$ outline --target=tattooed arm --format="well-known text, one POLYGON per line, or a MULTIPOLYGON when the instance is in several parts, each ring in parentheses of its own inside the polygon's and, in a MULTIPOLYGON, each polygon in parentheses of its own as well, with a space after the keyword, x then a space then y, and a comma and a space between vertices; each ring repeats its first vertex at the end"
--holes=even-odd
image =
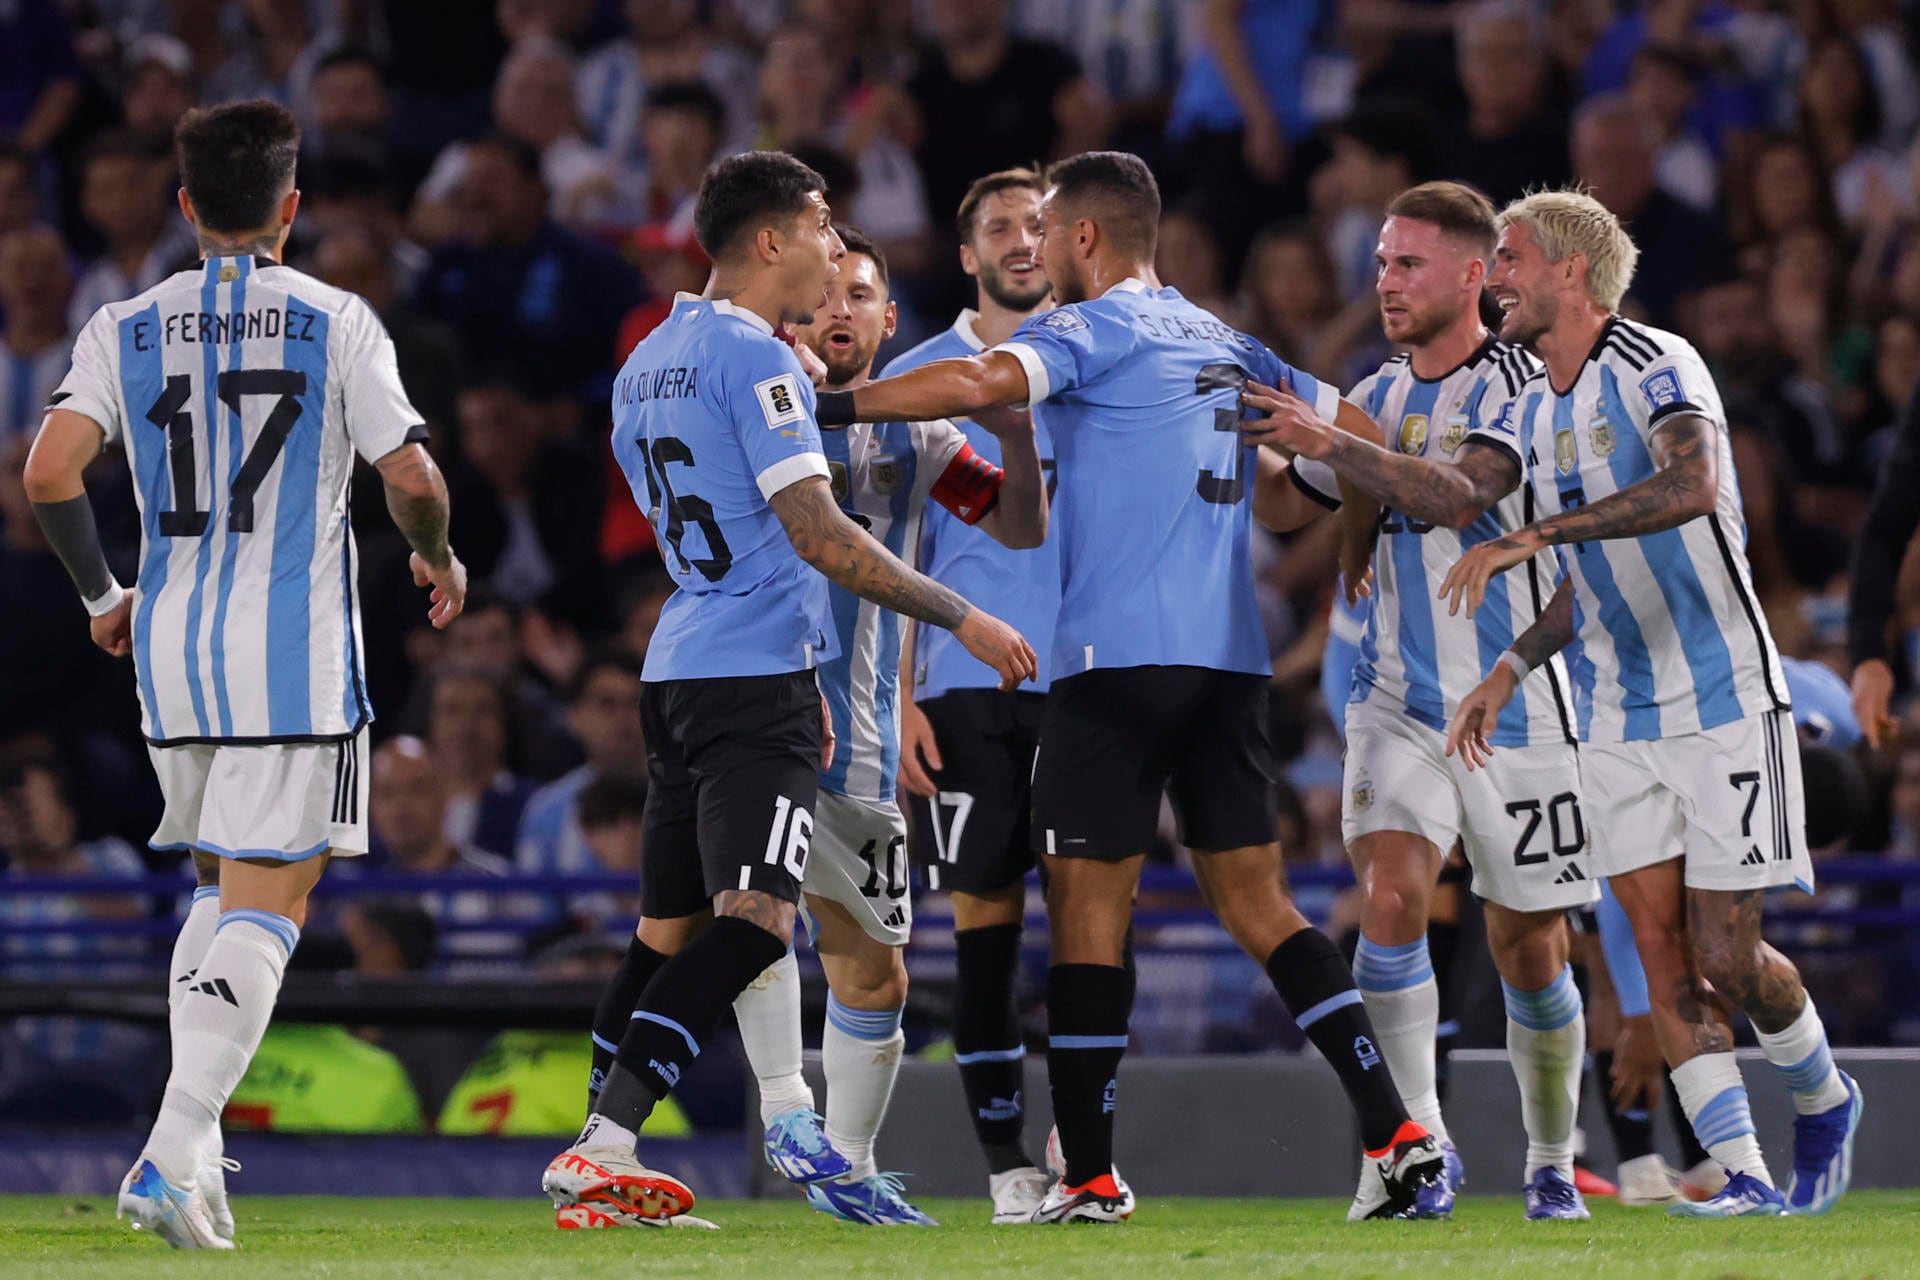
POLYGON ((1005 623, 973 607, 957 593, 908 567, 842 512, 823 477, 809 476, 776 492, 769 501, 797 554, 837 586, 907 617, 949 629, 973 655, 996 670, 1006 690, 1035 675, 1038 662, 1024 638, 1005 623))
POLYGON ((1672 528, 1715 511, 1718 491, 1718 428, 1709 419, 1694 413, 1677 413, 1663 420, 1652 433, 1649 446, 1656 474, 1593 503, 1534 524, 1542 542, 1548 545, 1637 537, 1672 528))
POLYGON ((1547 661, 1574 639, 1572 579, 1563 575, 1552 599, 1529 627, 1525 629, 1479 685, 1462 698, 1448 732, 1445 749, 1448 756, 1458 752, 1470 771, 1484 766, 1494 750, 1489 739, 1501 713, 1519 687, 1522 676, 1508 657, 1518 659, 1529 672, 1547 661))
POLYGON ((435 628, 444 628, 462 610, 467 587, 466 568, 452 552, 447 539, 450 508, 444 478, 423 445, 411 442, 382 456, 375 465, 381 475, 391 518, 412 549, 410 564, 416 586, 431 586, 429 620, 435 628))
POLYGON ((1571 579, 1563 576, 1552 598, 1533 623, 1516 638, 1509 648, 1531 670, 1541 666, 1570 643, 1576 635, 1573 614, 1573 587, 1571 579))

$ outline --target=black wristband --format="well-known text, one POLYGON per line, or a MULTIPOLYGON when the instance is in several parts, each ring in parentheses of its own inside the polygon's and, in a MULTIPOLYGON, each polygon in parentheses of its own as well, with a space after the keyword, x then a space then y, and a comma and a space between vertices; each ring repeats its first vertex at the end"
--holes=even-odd
POLYGON ((49 545, 60 559, 84 600, 96 600, 112 589, 116 584, 103 553, 92 508, 85 493, 66 500, 32 503, 33 512, 49 545))
POLYGON ((854 393, 850 391, 824 391, 817 394, 816 422, 820 427, 841 427, 856 422, 854 399, 854 393))

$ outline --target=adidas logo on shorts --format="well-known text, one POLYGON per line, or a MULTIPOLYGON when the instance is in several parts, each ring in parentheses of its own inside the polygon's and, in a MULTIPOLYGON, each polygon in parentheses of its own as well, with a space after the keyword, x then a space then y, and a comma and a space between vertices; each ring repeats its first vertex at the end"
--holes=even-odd
POLYGON ((1565 885, 1583 881, 1588 879, 1576 864, 1571 863, 1556 877, 1553 883, 1557 885, 1565 885))
POLYGON ((899 928, 904 926, 907 922, 906 914, 903 908, 896 908, 883 920, 883 925, 888 928, 899 928))
POLYGON ((1740 866, 1766 866, 1766 859, 1755 844, 1741 861, 1740 866))

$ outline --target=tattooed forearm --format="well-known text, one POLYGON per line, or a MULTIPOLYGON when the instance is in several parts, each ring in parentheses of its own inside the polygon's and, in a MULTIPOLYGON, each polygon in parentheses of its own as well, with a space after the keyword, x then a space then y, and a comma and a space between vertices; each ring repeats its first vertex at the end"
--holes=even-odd
POLYGON ((770 504, 780 519, 797 554, 834 583, 859 596, 906 616, 952 630, 969 614, 969 604, 956 593, 906 566, 842 512, 833 500, 826 481, 817 477, 794 483, 773 496, 770 504))
POLYGON ((1541 666, 1573 640, 1575 633, 1573 614, 1573 588, 1571 579, 1563 577, 1552 598, 1533 623, 1517 637, 1511 646, 1515 653, 1531 668, 1541 666))
POLYGON ((446 535, 450 511, 444 478, 423 446, 410 443, 382 457, 376 465, 382 477, 389 512, 406 541, 433 568, 445 567, 451 556, 446 535))
POLYGON ((1718 434, 1713 422, 1690 412, 1667 418, 1654 432, 1651 444, 1656 471, 1652 476, 1593 503, 1534 525, 1547 543, 1556 544, 1637 537, 1673 528, 1715 509, 1718 490, 1718 434))
POLYGON ((1346 480, 1393 509, 1417 520, 1453 527, 1465 526, 1519 485, 1521 477, 1517 462, 1502 450, 1486 445, 1468 443, 1453 464, 1402 455, 1345 433, 1337 433, 1326 461, 1346 480))

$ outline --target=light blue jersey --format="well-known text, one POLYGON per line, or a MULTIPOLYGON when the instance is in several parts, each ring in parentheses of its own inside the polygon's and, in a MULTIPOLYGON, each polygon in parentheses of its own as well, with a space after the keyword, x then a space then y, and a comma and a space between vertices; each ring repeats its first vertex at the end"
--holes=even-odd
POLYGON ((640 508, 647 513, 678 590, 666 601, 642 671, 647 681, 781 674, 811 668, 839 652, 829 617, 827 580, 797 556, 768 501, 797 480, 830 475, 815 418, 815 393, 792 350, 776 338, 764 318, 729 303, 680 294, 669 317, 634 349, 617 377, 612 399, 614 451, 640 508))
MULTIPOLYGON (((1052 638, 1060 600, 1059 540, 1051 531, 1042 547, 1016 551, 966 525, 940 506, 927 506, 921 528, 918 566, 922 572, 1019 631, 1031 643, 1038 658, 1038 679, 1021 690, 1044 693, 1049 683, 1052 638)), ((997 674, 969 654, 949 631, 930 627, 914 628, 913 699, 931 699, 954 689, 998 688, 997 674)), ((974 329, 978 314, 969 308, 944 332, 899 355, 886 366, 882 376, 892 377, 936 360, 968 356, 985 350, 974 329)), ((1002 459, 999 439, 968 419, 955 421, 976 454, 998 466, 1002 459)), ((1054 458, 1048 431, 1036 414, 1036 442, 1050 490, 1054 488, 1054 458)))
POLYGON ((1513 451, 1522 459, 1543 520, 1600 500, 1654 475, 1650 438, 1663 419, 1677 413, 1699 414, 1714 425, 1719 487, 1715 512, 1652 535, 1560 546, 1560 561, 1573 579, 1578 652, 1568 654, 1580 741, 1611 742, 1654 740, 1690 734, 1790 706, 1790 695, 1772 637, 1754 594, 1745 553, 1746 531, 1722 403, 1712 378, 1695 350, 1680 336, 1613 316, 1566 394, 1556 393, 1542 370, 1495 422, 1470 436, 1513 451))
POLYGON ((401 385, 392 342, 365 300, 263 257, 221 257, 163 280, 137 297, 98 309, 73 345, 72 366, 50 403, 90 418, 126 453, 142 518, 141 557, 131 623, 134 666, 146 738, 157 744, 335 742, 353 736, 373 718, 365 687, 348 494, 355 453, 371 462, 426 434, 401 385))
POLYGON ((1026 372, 1036 417, 1050 432, 1061 478, 1051 520, 1062 563, 1062 602, 1053 644, 1052 675, 1057 680, 1094 668, 1181 665, 1267 675, 1271 666, 1250 564, 1252 452, 1239 437, 1241 387, 1250 379, 1291 388, 1331 421, 1339 399, 1334 389, 1285 365, 1267 348, 1187 301, 1177 291, 1128 279, 1096 299, 1030 317, 1000 350, 1017 356, 1026 372))
POLYGON ((1781 657, 1792 704, 1795 722, 1803 734, 1816 744, 1841 750, 1851 750, 1863 740, 1864 734, 1853 709, 1851 692, 1846 682, 1830 668, 1818 661, 1781 657))

